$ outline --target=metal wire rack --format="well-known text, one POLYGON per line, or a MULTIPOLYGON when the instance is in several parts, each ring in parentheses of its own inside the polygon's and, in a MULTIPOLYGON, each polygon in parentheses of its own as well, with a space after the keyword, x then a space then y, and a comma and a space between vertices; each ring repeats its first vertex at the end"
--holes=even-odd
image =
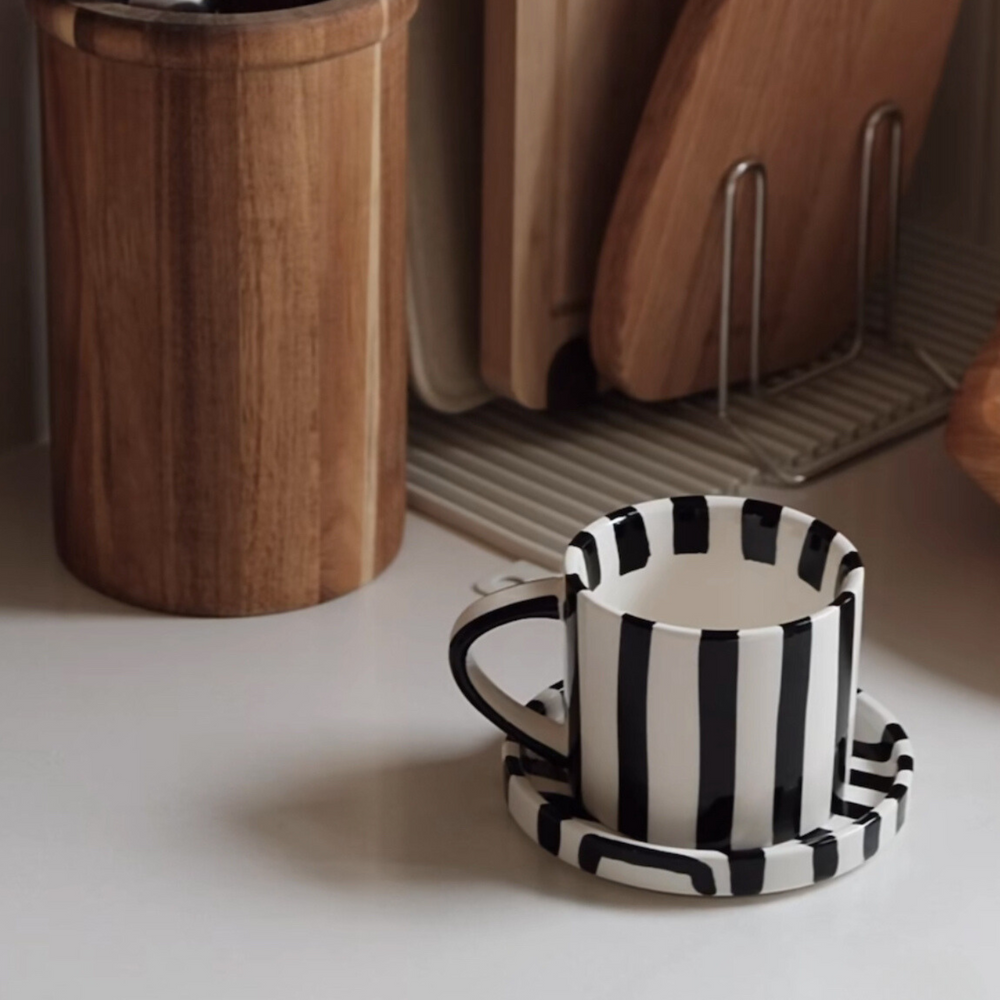
POLYGON ((767 194, 766 166, 750 159, 734 165, 722 187, 726 202, 720 332, 720 391, 659 405, 640 404, 613 392, 579 412, 533 413, 501 400, 460 416, 440 415, 415 403, 411 411, 409 495, 412 506, 508 553, 547 567, 557 566, 567 540, 585 523, 624 504, 667 495, 742 492, 760 481, 793 485, 945 417, 958 380, 994 326, 1000 295, 1000 254, 914 226, 898 225, 903 118, 893 104, 877 107, 863 127, 858 256, 858 302, 856 319, 844 342, 814 364, 762 381, 759 376, 760 316, 766 256, 765 207, 767 194), (754 180, 757 199, 751 329, 752 376, 748 385, 732 386, 728 383, 736 193, 746 177, 754 180), (878 128, 890 127, 890 242, 885 278, 872 288, 868 282, 872 160, 878 128))

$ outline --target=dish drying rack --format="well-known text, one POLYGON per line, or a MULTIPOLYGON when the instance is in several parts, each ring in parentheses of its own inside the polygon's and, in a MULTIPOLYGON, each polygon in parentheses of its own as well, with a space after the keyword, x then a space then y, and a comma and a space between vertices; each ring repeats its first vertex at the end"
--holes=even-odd
POLYGON ((721 191, 725 200, 720 319, 719 391, 661 404, 637 403, 615 392, 573 412, 537 413, 500 400, 460 416, 438 414, 416 403, 411 407, 408 477, 410 506, 507 553, 550 569, 558 568, 566 544, 582 525, 626 504, 669 495, 742 493, 757 483, 794 485, 944 418, 960 378, 994 327, 1000 295, 1000 254, 914 225, 900 224, 903 118, 898 106, 886 102, 871 113, 862 132, 858 234, 856 319, 846 340, 813 364, 763 380, 760 376, 761 313, 766 256, 767 165, 750 158, 729 170, 721 191), (755 202, 750 380, 746 385, 730 385, 728 367, 733 302, 736 199, 741 184, 753 181, 755 202), (881 128, 889 129, 888 260, 882 281, 869 282, 873 161, 877 137, 881 128))

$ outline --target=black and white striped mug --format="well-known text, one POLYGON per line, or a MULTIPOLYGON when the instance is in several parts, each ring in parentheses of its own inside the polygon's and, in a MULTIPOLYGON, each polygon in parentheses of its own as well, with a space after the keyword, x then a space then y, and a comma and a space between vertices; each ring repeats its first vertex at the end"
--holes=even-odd
POLYGON ((787 507, 744 498, 698 496, 653 501, 611 513, 575 536, 565 555, 563 575, 517 585, 475 601, 458 619, 450 643, 451 668, 461 691, 482 714, 526 748, 569 769, 572 785, 584 809, 599 822, 627 837, 674 847, 733 850, 761 848, 803 835, 827 822, 843 789, 848 749, 852 744, 864 577, 861 559, 852 543, 823 522, 787 507), (489 679, 469 654, 475 640, 501 625, 528 618, 562 619, 567 626, 567 723, 559 724, 516 702, 489 679))

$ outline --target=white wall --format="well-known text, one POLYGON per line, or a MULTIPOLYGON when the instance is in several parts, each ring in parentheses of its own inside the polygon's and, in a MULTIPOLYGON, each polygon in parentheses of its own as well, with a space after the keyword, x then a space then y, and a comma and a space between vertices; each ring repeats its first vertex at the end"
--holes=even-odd
POLYGON ((43 430, 44 336, 37 137, 36 88, 31 34, 23 0, 0 0, 0 450, 35 439, 43 430))
MULTIPOLYGON (((22 0, 0 0, 0 451, 38 438, 44 433, 44 318, 37 131, 37 101, 32 38, 22 0)), ((910 211, 932 225, 1000 248, 1000 0, 966 0, 945 80, 931 124, 927 143, 910 196, 910 211)))

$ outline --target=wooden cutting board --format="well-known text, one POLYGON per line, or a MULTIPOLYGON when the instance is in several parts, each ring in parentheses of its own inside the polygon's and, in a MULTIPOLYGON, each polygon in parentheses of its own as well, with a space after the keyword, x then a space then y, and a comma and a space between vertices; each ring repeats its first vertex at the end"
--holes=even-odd
POLYGON ((493 390, 534 409, 574 402, 593 392, 596 383, 585 340, 596 265, 605 228, 632 139, 662 54, 684 0, 486 0, 485 57, 481 364, 484 378, 493 390))
POLYGON ((479 372, 480 267, 482 163, 483 0, 422 0, 410 26, 408 115, 409 137, 407 234, 408 248, 408 315, 411 384, 423 403, 443 412, 457 412, 474 407, 491 397, 479 372))
POLYGON ((1000 504, 1000 324, 995 333, 967 372, 953 404, 948 424, 946 440, 949 452, 966 473, 988 494, 1000 504))
MULTIPOLYGON (((770 186, 762 368, 768 372, 811 360, 845 331, 853 313, 861 133, 869 111, 884 100, 895 100, 906 114, 905 169, 908 174, 924 131, 960 2, 956 0, 706 0, 687 5, 676 27, 656 79, 632 149, 601 254, 592 321, 592 349, 598 368, 611 382, 641 400, 663 400, 712 387, 717 383, 723 177, 737 160, 751 155, 766 162, 770 186)), ((748 376, 749 264, 741 251, 732 360, 734 379, 748 376)), ((750 198, 743 198, 740 233, 748 234, 751 226, 750 198)))

